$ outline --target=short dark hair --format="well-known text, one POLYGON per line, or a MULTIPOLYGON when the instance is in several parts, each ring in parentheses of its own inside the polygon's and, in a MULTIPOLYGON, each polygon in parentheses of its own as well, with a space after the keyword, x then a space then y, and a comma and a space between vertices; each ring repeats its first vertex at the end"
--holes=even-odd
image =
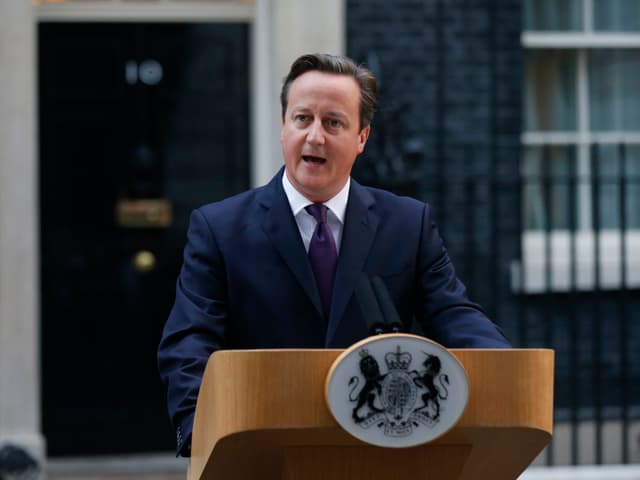
POLYGON ((377 102, 377 80, 374 74, 362 65, 358 65, 348 57, 318 53, 303 55, 297 58, 293 63, 287 76, 285 77, 281 92, 282 117, 284 118, 288 102, 288 96, 291 84, 296 78, 309 71, 318 71, 352 76, 358 84, 360 89, 360 129, 370 125, 373 117, 377 102))

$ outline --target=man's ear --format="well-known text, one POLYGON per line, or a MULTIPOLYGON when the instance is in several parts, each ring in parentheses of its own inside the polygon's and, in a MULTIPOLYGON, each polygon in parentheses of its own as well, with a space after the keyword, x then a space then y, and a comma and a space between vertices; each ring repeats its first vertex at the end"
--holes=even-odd
POLYGON ((358 135, 359 135, 358 153, 362 153, 370 134, 371 129, 371 125, 368 125, 362 129, 358 135))

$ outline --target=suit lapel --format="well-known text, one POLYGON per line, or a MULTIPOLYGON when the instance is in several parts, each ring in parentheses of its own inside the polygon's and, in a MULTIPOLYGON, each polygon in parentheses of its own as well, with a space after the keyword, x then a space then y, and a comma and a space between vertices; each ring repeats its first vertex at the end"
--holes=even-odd
POLYGON ((352 179, 347 207, 334 288, 330 317, 324 346, 329 346, 341 321, 348 302, 352 295, 357 281, 362 271, 377 231, 379 219, 372 209, 375 203, 369 192, 352 179))
POLYGON ((259 201, 265 210, 265 215, 262 227, 264 231, 298 281, 313 304, 321 318, 323 317, 320 297, 316 287, 314 278, 297 225, 282 186, 282 178, 283 169, 281 169, 264 189, 261 194, 259 201))

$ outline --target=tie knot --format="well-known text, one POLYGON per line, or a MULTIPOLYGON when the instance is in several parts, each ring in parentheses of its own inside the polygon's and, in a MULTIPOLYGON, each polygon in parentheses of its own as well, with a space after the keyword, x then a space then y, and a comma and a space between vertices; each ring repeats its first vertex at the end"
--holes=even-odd
POLYGON ((321 203, 315 203, 305 207, 306 211, 313 216, 318 223, 327 223, 327 217, 328 207, 321 203))

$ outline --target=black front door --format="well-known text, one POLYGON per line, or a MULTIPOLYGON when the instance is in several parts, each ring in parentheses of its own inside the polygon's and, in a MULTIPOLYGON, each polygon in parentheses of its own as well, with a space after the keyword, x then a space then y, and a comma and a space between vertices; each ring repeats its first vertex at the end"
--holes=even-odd
POLYGON ((237 24, 83 24, 46 23, 39 26, 39 53, 42 323, 42 397, 43 427, 50 455, 140 452, 173 449, 175 439, 166 414, 165 394, 158 377, 155 357, 161 331, 173 302, 176 279, 181 263, 189 214, 194 207, 246 189, 249 183, 248 76, 247 25, 237 24))

